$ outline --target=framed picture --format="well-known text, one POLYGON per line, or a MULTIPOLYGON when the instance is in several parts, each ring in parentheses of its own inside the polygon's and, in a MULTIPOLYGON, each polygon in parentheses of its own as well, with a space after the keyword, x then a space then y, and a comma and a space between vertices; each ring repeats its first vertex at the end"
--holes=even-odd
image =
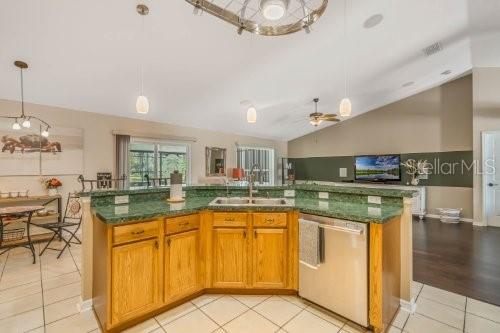
POLYGON ((58 175, 79 174, 83 174, 83 130, 76 128, 69 128, 55 127, 50 129, 50 136, 47 138, 41 136, 41 130, 40 126, 33 126, 29 129, 13 130, 11 120, 0 120, 0 176, 43 175, 58 175))
POLYGON ((19 130, 12 130, 12 120, 8 120, 0 119, 0 176, 33 175, 40 175, 41 144, 39 128, 34 128, 19 130))
POLYGON ((73 128, 55 127, 51 129, 49 138, 42 138, 41 154, 41 175, 54 175, 83 174, 83 129, 73 128))

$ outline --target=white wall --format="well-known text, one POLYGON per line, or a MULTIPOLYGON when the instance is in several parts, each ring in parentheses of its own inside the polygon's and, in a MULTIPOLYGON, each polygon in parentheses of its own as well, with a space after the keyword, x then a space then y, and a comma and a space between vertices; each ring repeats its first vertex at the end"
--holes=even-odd
MULTIPOLYGON (((84 176, 89 179, 95 179, 97 172, 112 172, 115 176, 115 143, 112 131, 148 133, 152 135, 164 135, 196 138, 196 142, 192 142, 191 151, 192 162, 191 167, 191 183, 197 183, 198 179, 205 176, 205 146, 213 146, 227 148, 227 167, 236 167, 236 141, 241 145, 271 147, 275 149, 277 159, 287 155, 287 143, 283 142, 225 133, 171 125, 167 124, 99 114, 33 104, 26 104, 25 109, 28 115, 36 115, 47 121, 53 126, 82 128, 84 132, 84 176)), ((0 177, 0 191, 11 191, 29 189, 31 194, 42 194, 46 192, 40 183, 40 176, 6 176, 0 177)), ((77 175, 56 175, 63 181, 62 193, 81 189, 77 179, 77 175)), ((0 99, 0 115, 17 115, 20 109, 20 103, 0 99)))
MULTIPOLYGON (((474 68, 473 72, 473 156, 475 161, 482 162, 482 144, 481 133, 484 131, 500 131, 500 68, 474 68)), ((486 225, 486 220, 483 215, 482 174, 475 174, 473 182, 474 214, 474 223, 478 225, 486 225)))

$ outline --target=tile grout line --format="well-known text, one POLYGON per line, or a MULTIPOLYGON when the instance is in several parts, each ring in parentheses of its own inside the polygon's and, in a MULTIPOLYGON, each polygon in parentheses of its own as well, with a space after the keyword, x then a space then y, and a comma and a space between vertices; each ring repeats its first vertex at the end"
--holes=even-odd
POLYGON ((465 306, 464 315, 463 328, 463 332, 465 332, 466 324, 467 311, 468 297, 466 297, 465 306))
MULTIPOLYGON (((459 308, 454 306, 449 305, 432 298, 426 297, 422 295, 423 296, 418 296, 426 300, 428 300, 439 304, 456 310, 464 312, 465 310, 459 308)), ((461 294, 460 296, 462 296, 461 294)))
MULTIPOLYGON (((281 295, 277 297, 279 297, 285 301, 298 307, 310 314, 311 314, 316 317, 333 325, 336 327, 338 327, 338 326, 328 320, 325 319, 308 310, 308 307, 312 307, 312 306, 305 303, 303 303, 307 305, 303 308, 290 301, 285 298, 281 297, 281 295)), ((339 328, 339 331, 346 325, 349 320, 344 321, 346 322, 342 322, 342 324, 339 328)), ((324 314, 328 315, 330 314, 326 313, 324 314)), ((270 297, 272 297, 271 295, 270 297)), ((320 311, 319 309, 318 311, 320 311)))
MULTIPOLYGON (((236 298, 235 295, 228 295, 235 300, 251 309, 255 308, 256 307, 261 304, 267 300, 273 296, 265 295, 266 297, 265 299, 259 302, 253 306, 249 306, 236 298)), ((245 296, 252 296, 250 295, 242 295, 245 296)), ((257 295, 255 296, 259 296, 261 295, 257 295)))
POLYGON ((2 271, 0 273, 0 282, 3 276, 3 274, 5 270, 7 263, 10 253, 10 251, 7 251, 5 261, 2 267, 2 271))
MULTIPOLYGON (((452 328, 456 330, 458 330, 460 329, 456 327, 440 321, 426 315, 421 313, 417 313, 421 316, 426 317, 426 318, 431 320, 442 324, 452 328)), ((464 314, 465 316, 465 311, 464 314)))
MULTIPOLYGON (((199 309, 200 311, 202 310, 195 305, 195 304, 190 301, 187 302, 181 305, 184 305, 188 303, 190 303, 196 308, 184 314, 164 324, 165 325, 167 325, 179 319, 184 317, 193 312, 197 310, 195 309, 199 309)), ((162 328, 164 326, 155 318, 158 316, 154 316, 155 320, 159 323, 162 328)), ((162 314, 169 311, 174 309, 178 307, 176 307, 162 313, 162 314)), ((204 313, 203 310, 202 312, 204 313)), ((164 330, 166 331, 165 328, 164 330)), ((179 306, 181 306, 180 304, 179 306)))
MULTIPOLYGON (((223 325, 219 325, 211 316, 204 311, 203 310, 201 307, 199 308, 195 305, 200 311, 216 324, 217 326, 225 331, 223 327, 225 325, 226 325, 251 310, 251 308, 242 303, 235 299, 230 295, 228 295, 229 297, 238 302, 244 305, 247 309, 239 315, 225 323, 223 325)), ((203 306, 210 304, 210 303, 206 304, 203 306)))
MULTIPOLYGON (((166 333, 166 331, 161 324, 157 319, 156 316, 154 317, 153 318, 157 324, 158 324, 162 331, 166 333)), ((155 331, 153 330, 149 332, 155 331)))
POLYGON ((281 328, 279 329, 282 329, 286 331, 284 328, 284 326, 285 326, 300 314, 306 310, 304 309, 300 309, 302 310, 297 313, 297 314, 293 316, 287 321, 281 325, 277 325, 281 328))
MULTIPOLYGON (((43 286, 43 282, 42 263, 42 258, 38 255, 40 279, 40 283, 42 300, 42 304, 43 324, 43 329, 45 333, 46 331, 46 323, 45 304, 44 293, 43 286)), ((39 251, 39 247, 38 245, 38 249, 39 251)))
POLYGON ((467 313, 472 316, 474 316, 488 321, 496 324, 500 324, 500 321, 493 320, 489 318, 485 317, 482 316, 471 312, 467 313))

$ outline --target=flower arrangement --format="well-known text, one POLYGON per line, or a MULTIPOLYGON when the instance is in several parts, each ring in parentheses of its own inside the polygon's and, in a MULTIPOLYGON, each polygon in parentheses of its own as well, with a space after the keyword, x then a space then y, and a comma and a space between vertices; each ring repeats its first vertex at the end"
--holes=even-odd
POLYGON ((419 176, 427 173, 428 168, 428 164, 427 160, 419 160, 417 161, 413 159, 410 159, 400 164, 403 166, 408 170, 406 172, 412 177, 411 180, 411 184, 414 185, 418 185, 419 181, 419 176))
POLYGON ((61 186, 62 186, 62 183, 59 179, 55 178, 50 178, 46 179, 42 179, 41 182, 46 189, 56 189, 61 186))

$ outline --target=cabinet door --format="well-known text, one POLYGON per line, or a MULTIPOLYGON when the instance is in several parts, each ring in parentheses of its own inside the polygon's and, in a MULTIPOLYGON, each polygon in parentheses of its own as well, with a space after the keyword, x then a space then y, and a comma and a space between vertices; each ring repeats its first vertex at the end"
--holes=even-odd
POLYGON ((245 288, 247 284, 247 250, 248 252, 246 229, 214 229, 213 232, 213 286, 224 288, 245 288))
POLYGON ((193 293, 197 291, 199 287, 198 272, 199 259, 198 254, 199 234, 197 229, 193 231, 186 232, 171 236, 166 236, 165 251, 165 302, 171 302, 193 293))
POLYGON ((260 288, 284 288, 286 284, 286 269, 287 247, 287 229, 254 229, 254 233, 252 263, 253 286, 260 288))
POLYGON ((159 305, 159 265, 158 242, 156 239, 152 239, 114 247, 112 251, 111 294, 111 319, 112 325, 137 316, 150 311, 159 305))

